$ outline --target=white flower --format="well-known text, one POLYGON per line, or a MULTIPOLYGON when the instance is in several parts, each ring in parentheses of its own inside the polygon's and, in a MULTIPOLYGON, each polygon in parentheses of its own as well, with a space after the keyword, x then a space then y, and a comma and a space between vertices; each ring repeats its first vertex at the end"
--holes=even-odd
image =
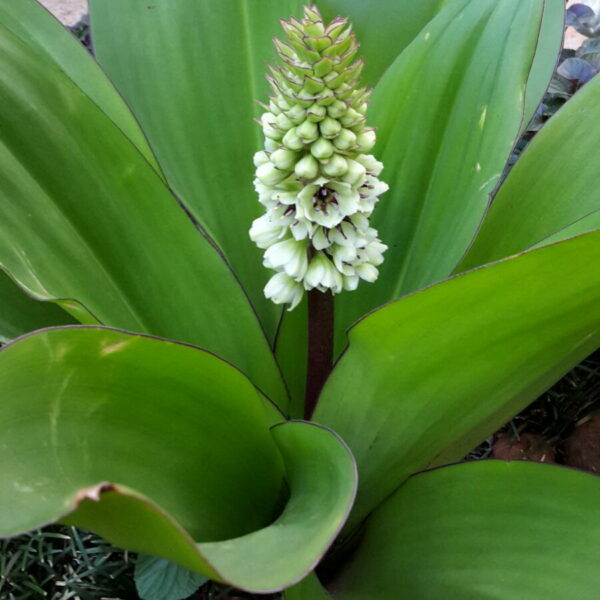
POLYGON ((360 278, 368 282, 374 282, 378 277, 378 269, 374 266, 368 262, 364 262, 356 267, 356 272, 360 278))
POLYGON ((348 184, 342 182, 334 183, 322 178, 308 185, 298 194, 299 206, 299 214, 306 219, 329 229, 337 226, 344 218, 356 211, 360 200, 360 194, 348 184))
POLYGON ((265 267, 284 271, 290 277, 299 282, 305 275, 308 267, 307 248, 307 244, 303 241, 298 241, 292 238, 275 243, 265 251, 263 264, 265 267))
POLYGON ((266 214, 253 221, 249 234, 251 239, 259 248, 264 249, 270 246, 285 235, 287 228, 279 224, 273 222, 268 214, 266 214))
POLYGON ((317 288, 322 291, 331 290, 334 294, 340 292, 343 287, 343 281, 340 273, 323 252, 318 252, 311 260, 304 281, 304 287, 308 290, 317 288))
POLYGON ((376 177, 380 174, 383 169, 383 163, 377 161, 373 155, 361 154, 356 157, 356 160, 362 164, 366 168, 367 172, 376 177))
POLYGON ((357 258, 357 251, 355 247, 351 246, 342 246, 335 243, 329 251, 333 258, 334 263, 339 272, 344 275, 351 276, 356 274, 353 265, 357 258))
POLYGON ((312 237, 312 241, 313 247, 317 250, 322 250, 330 246, 332 242, 327 238, 326 230, 322 227, 316 227, 316 228, 312 237))
POLYGON ((289 310, 294 309, 303 297, 304 290, 302 285, 294 280, 283 272, 278 272, 269 280, 264 289, 265 296, 277 304, 290 304, 289 310))
POLYGON ((359 244, 357 228, 352 223, 344 222, 337 227, 333 229, 329 232, 329 239, 336 244, 349 247, 354 248, 359 244))
POLYGON ((304 220, 295 220, 290 226, 290 231, 295 240, 301 240, 311 236, 315 226, 311 223, 304 220))
POLYGON ((344 290, 349 291, 353 291, 357 289, 359 282, 359 277, 355 275, 350 276, 343 276, 343 284, 344 290))
POLYGON ((365 250, 368 260, 372 265, 377 266, 381 265, 384 261, 383 254, 387 249, 388 247, 377 240, 372 242, 366 246, 365 250))

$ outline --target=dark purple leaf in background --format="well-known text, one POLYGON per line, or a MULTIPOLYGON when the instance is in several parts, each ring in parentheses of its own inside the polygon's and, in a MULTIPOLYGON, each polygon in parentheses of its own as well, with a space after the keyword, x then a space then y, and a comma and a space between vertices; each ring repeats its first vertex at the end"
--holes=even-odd
POLYGON ((577 25, 579 20, 594 17, 594 11, 588 6, 584 4, 575 4, 568 8, 566 18, 566 26, 573 26, 577 25))
POLYGON ((579 58, 568 58, 558 66, 557 72, 562 76, 572 81, 578 81, 582 83, 587 83, 596 73, 595 69, 587 62, 579 58))

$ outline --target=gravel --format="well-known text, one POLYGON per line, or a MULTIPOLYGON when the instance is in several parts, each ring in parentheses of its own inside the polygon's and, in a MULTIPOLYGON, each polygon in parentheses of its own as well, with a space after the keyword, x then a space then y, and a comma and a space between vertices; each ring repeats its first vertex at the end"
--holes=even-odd
POLYGON ((76 24, 87 11, 87 0, 37 0, 47 8, 65 25, 70 26, 76 24))

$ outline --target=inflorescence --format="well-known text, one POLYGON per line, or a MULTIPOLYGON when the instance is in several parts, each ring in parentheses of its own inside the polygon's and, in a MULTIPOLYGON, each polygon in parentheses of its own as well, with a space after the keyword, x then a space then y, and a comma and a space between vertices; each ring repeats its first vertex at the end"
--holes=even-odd
POLYGON ((377 231, 369 226, 369 218, 380 195, 389 187, 378 179, 383 166, 370 152, 375 143, 375 130, 366 126, 367 99, 371 91, 358 85, 364 61, 355 59, 358 46, 347 20, 337 17, 326 27, 316 7, 306 7, 302 20, 280 21, 288 37, 287 44, 275 39, 275 48, 284 65, 270 69, 269 81, 273 94, 260 121, 265 137, 264 150, 255 153, 256 176, 254 184, 266 213, 254 221, 249 236, 264 253, 264 266, 278 271, 265 286, 265 295, 276 303, 288 303, 291 310, 301 301, 305 290, 315 289, 336 294, 344 290, 356 290, 360 279, 375 282, 387 246, 379 241, 377 231))

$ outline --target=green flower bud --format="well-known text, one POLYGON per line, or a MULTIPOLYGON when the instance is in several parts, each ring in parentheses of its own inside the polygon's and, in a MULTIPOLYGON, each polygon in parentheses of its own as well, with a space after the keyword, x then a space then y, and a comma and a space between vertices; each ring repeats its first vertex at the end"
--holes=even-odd
POLYGON ((335 95, 333 91, 329 88, 325 88, 319 95, 317 101, 319 105, 324 106, 328 106, 332 104, 335 100, 335 95))
POLYGON ((362 153, 366 153, 370 151, 374 146, 376 142, 376 136, 375 131, 371 130, 367 130, 362 132, 357 138, 357 150, 362 153))
POLYGON ((348 170, 348 161, 343 157, 335 153, 330 160, 324 165, 322 167, 323 174, 327 176, 332 178, 339 177, 345 174, 348 170))
POLYGON ((277 141, 281 140, 283 136, 283 132, 277 127, 270 124, 265 124, 263 127, 263 132, 266 137, 277 141))
POLYGON ((270 111, 274 113, 278 110, 281 111, 286 111, 291 108, 290 104, 281 96, 280 96, 270 98, 269 107, 270 111))
POLYGON ((295 125, 292 122, 285 113, 282 113, 277 116, 276 121, 276 125, 281 131, 286 132, 295 125))
POLYGON ((337 100, 327 107, 327 111, 329 116, 334 119, 338 119, 344 115, 349 107, 341 100, 337 100))
POLYGON ((258 151, 260 152, 256 152, 253 158, 254 166, 258 167, 265 163, 269 162, 269 158, 268 154, 264 151, 258 151))
POLYGON ((312 144, 311 149, 311 154, 316 158, 322 160, 331 157, 335 150, 333 144, 328 140, 320 137, 317 141, 312 144))
POLYGON ((350 130, 346 129, 342 129, 339 135, 335 138, 333 142, 336 147, 341 150, 349 150, 355 146, 357 141, 357 137, 355 133, 350 130))
POLYGON ((306 116, 306 111, 300 104, 294 104, 286 113, 286 115, 291 121, 295 125, 299 125, 305 120, 306 116))
POLYGON ((339 134, 342 128, 341 124, 337 120, 330 117, 326 117, 319 125, 320 131, 322 136, 326 138, 333 138, 339 134))
POLYGON ((258 167, 256 171, 256 176, 260 182, 266 185, 273 185, 280 182, 287 177, 288 173, 278 170, 275 165, 270 162, 266 162, 258 167))
POLYGON ((354 160, 348 160, 348 169, 346 173, 341 177, 342 180, 351 184, 352 185, 362 184, 362 180, 363 181, 366 174, 366 169, 363 165, 358 162, 354 160))
POLYGON ((269 153, 273 152, 278 149, 280 145, 279 142, 269 138, 266 138, 265 141, 264 146, 264 150, 269 153))
POLYGON ((314 105, 307 110, 307 119, 312 122, 316 123, 322 121, 326 117, 327 113, 327 109, 323 106, 318 105, 314 105))
POLYGON ((352 108, 349 108, 345 113, 340 119, 341 124, 345 127, 351 127, 359 123, 364 120, 364 116, 359 113, 352 108))
POLYGON ((283 137, 284 132, 278 128, 276 119, 278 118, 273 113, 267 112, 262 115, 261 120, 264 135, 268 138, 273 139, 277 141, 283 137))
POLYGON ((302 139, 306 142, 312 142, 319 138, 319 130, 317 124, 307 120, 296 128, 296 134, 302 139))
POLYGON ((296 128, 291 128, 284 136, 282 142, 285 147, 290 150, 299 151, 304 147, 304 143, 297 134, 296 128))
POLYGON ((271 162, 275 165, 276 168, 287 171, 293 170, 298 157, 298 153, 284 148, 280 148, 272 153, 270 157, 271 162))
POLYGON ((314 179, 318 176, 319 170, 319 165, 317 161, 313 156, 309 154, 297 162, 294 171, 297 177, 303 180, 310 180, 314 179))

